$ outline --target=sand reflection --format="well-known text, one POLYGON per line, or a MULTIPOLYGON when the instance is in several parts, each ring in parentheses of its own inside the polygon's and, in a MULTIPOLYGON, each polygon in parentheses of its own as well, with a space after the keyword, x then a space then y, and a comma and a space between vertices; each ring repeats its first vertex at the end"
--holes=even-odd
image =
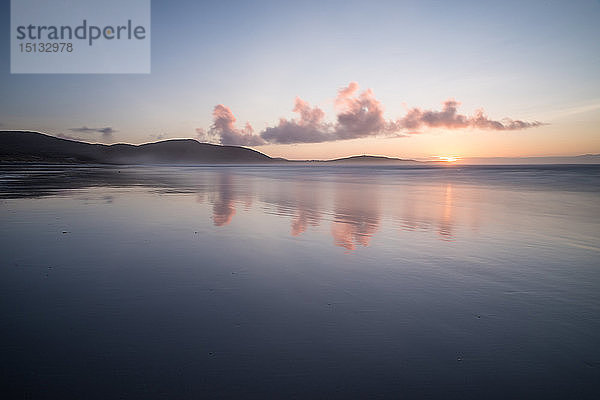
POLYGON ((441 240, 454 241, 456 221, 456 206, 454 198, 458 189, 453 186, 451 182, 440 185, 416 185, 403 187, 403 194, 399 202, 400 210, 399 218, 402 229, 406 231, 415 231, 419 230, 430 231, 436 231, 441 240))
POLYGON ((250 209, 253 201, 253 192, 252 187, 247 181, 243 185, 238 182, 238 177, 226 170, 218 173, 215 183, 215 192, 212 198, 213 212, 213 222, 215 226, 223 226, 228 225, 236 214, 236 205, 242 204, 245 209, 250 209))
POLYGON ((231 174, 223 173, 219 175, 217 184, 218 190, 218 194, 216 199, 213 204, 213 221, 215 226, 223 226, 229 224, 236 212, 235 207, 235 194, 233 186, 231 174))
MULTIPOLYGON (((403 231, 429 231, 436 232, 441 240, 450 241, 455 239, 457 211, 456 193, 470 190, 448 182, 439 184, 407 185, 388 185, 375 182, 364 183, 358 182, 330 182, 298 180, 261 180, 254 183, 261 188, 257 192, 252 184, 252 180, 227 171, 222 171, 217 174, 209 201, 212 205, 212 218, 214 225, 220 227, 230 224, 236 214, 236 207, 243 206, 246 210, 250 210, 254 201, 258 205, 257 209, 266 217, 270 215, 287 218, 290 225, 290 236, 305 235, 309 228, 317 228, 325 222, 330 225, 329 231, 335 245, 349 250, 369 246, 374 236, 379 230, 383 220, 399 223, 403 231)), ((471 210, 469 215, 462 216, 470 220, 475 211, 471 210)))
POLYGON ((331 232, 336 246, 344 247, 349 250, 354 250, 356 245, 364 246, 368 246, 373 235, 377 232, 379 225, 379 193, 377 185, 343 184, 336 185, 335 209, 334 218, 331 227, 331 232))
POLYGON ((449 240, 453 240, 453 219, 452 192, 452 184, 447 184, 446 186, 443 205, 443 210, 442 215, 439 221, 438 232, 444 239, 449 240))

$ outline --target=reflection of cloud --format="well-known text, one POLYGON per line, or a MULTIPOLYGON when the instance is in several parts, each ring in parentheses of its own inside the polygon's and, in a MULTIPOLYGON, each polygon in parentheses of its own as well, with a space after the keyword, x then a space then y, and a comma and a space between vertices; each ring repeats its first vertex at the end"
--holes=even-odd
POLYGON ((270 207, 267 213, 291 218, 291 236, 298 236, 305 232, 309 226, 318 227, 322 217, 319 196, 321 189, 318 182, 312 181, 307 181, 292 178, 284 184, 277 186, 275 191, 263 193, 262 201, 270 207))
POLYGON ((336 246, 343 247, 349 250, 354 250, 356 244, 361 245, 366 248, 369 244, 371 236, 378 230, 378 224, 367 220, 363 221, 356 220, 354 221, 334 221, 332 225, 331 232, 334 239, 334 243, 336 246))
POLYGON ((235 199, 231 175, 228 173, 219 174, 218 187, 218 196, 213 205, 213 220, 215 226, 224 226, 230 223, 236 212, 235 207, 235 199))
POLYGON ((270 207, 267 213, 291 218, 291 236, 298 236, 306 232, 309 227, 319 226, 322 218, 328 218, 332 221, 331 232, 335 245, 351 250, 357 245, 368 246, 372 236, 379 228, 379 200, 375 185, 370 185, 366 187, 362 184, 339 182, 335 184, 335 208, 333 212, 325 210, 321 200, 323 194, 329 191, 331 182, 323 183, 313 180, 301 180, 292 178, 284 184, 277 186, 277 190, 264 195, 263 202, 274 207, 270 207))
MULTIPOLYGON (((329 231, 332 236, 334 245, 349 250, 354 250, 359 247, 368 247, 381 225, 383 206, 398 210, 401 214, 396 214, 403 230, 429 232, 441 240, 454 241, 458 227, 475 218, 471 225, 477 225, 478 203, 472 201, 466 206, 462 199, 480 199, 480 191, 453 184, 451 180, 389 185, 390 181, 371 175, 344 177, 339 180, 305 179, 294 172, 284 178, 277 174, 275 179, 263 178, 256 180, 252 175, 225 168, 209 174, 212 178, 205 196, 198 194, 197 201, 203 203, 206 199, 212 207, 212 220, 215 226, 221 227, 229 224, 238 211, 251 208, 256 194, 252 186, 256 183, 261 184, 259 218, 282 217, 290 224, 290 235, 297 236, 305 234, 321 224, 324 219, 331 222, 329 231), (457 195, 461 200, 461 205, 456 201, 457 195), (366 177, 377 180, 364 181, 366 177)), ((386 213, 394 212, 388 209, 386 213)))
POLYGON ((306 231, 308 226, 319 226, 319 214, 311 210, 299 208, 297 217, 292 220, 292 227, 291 232, 292 236, 298 236, 306 231))
POLYGON ((321 216, 319 211, 318 188, 316 188, 314 183, 311 183, 310 188, 298 184, 296 194, 297 202, 296 206, 297 210, 297 214, 292 221, 291 234, 294 236, 298 236, 306 231, 308 226, 312 226, 314 227, 319 225, 321 216))
MULTIPOLYGON (((215 183, 216 196, 212 197, 213 213, 213 222, 215 226, 224 226, 229 224, 236 213, 236 203, 242 204, 246 210, 251 208, 254 194, 251 186, 248 181, 236 181, 236 175, 228 170, 222 170, 217 175, 217 179, 215 183)), ((198 195, 196 202, 203 202, 204 198, 198 195)))
POLYGON ((378 194, 375 187, 369 187, 367 191, 363 185, 344 185, 337 186, 335 213, 335 218, 332 224, 331 231, 336 246, 344 247, 349 250, 353 250, 356 245, 368 246, 372 235, 377 232, 379 225, 379 204, 378 194))
POLYGON ((213 207, 213 220, 215 226, 224 226, 229 224, 235 214, 234 201, 221 201, 215 203, 213 207))

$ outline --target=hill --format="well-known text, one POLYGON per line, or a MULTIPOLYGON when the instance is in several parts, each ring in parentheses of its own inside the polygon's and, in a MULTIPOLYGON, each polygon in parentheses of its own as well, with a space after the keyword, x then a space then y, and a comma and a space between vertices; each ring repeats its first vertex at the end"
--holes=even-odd
POLYGON ((67 139, 63 139, 32 131, 0 131, 0 161, 45 162, 129 164, 207 164, 230 163, 271 163, 283 160, 273 158, 254 150, 242 147, 230 146, 222 146, 204 143, 191 139, 169 140, 139 145, 121 144, 110 145, 85 143, 67 139))
POLYGON ((361 155, 359 156, 355 156, 323 161, 319 161, 328 164, 340 164, 349 165, 353 164, 362 165, 368 165, 372 164, 381 165, 420 165, 424 163, 415 160, 409 159, 403 159, 380 156, 361 155))

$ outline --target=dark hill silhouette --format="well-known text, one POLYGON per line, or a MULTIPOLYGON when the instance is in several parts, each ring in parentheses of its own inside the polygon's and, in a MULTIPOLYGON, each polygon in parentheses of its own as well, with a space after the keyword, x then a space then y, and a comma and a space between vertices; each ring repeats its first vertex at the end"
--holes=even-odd
POLYGON ((204 164, 227 163, 270 163, 284 160, 275 159, 257 151, 247 148, 231 146, 222 146, 198 142, 192 139, 170 140, 140 145, 120 144, 109 145, 97 144, 92 144, 54 137, 37 132, 25 131, 0 131, 0 161, 50 162, 91 163, 126 164, 204 164))

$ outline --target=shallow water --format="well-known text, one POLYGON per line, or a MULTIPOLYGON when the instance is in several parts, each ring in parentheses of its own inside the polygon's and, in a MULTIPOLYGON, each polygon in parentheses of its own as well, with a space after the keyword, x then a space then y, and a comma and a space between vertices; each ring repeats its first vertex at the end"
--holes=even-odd
POLYGON ((0 166, 0 284, 2 387, 17 398, 499 398, 600 398, 600 166, 464 167, 437 168, 280 166, 194 167, 21 166, 0 166))

